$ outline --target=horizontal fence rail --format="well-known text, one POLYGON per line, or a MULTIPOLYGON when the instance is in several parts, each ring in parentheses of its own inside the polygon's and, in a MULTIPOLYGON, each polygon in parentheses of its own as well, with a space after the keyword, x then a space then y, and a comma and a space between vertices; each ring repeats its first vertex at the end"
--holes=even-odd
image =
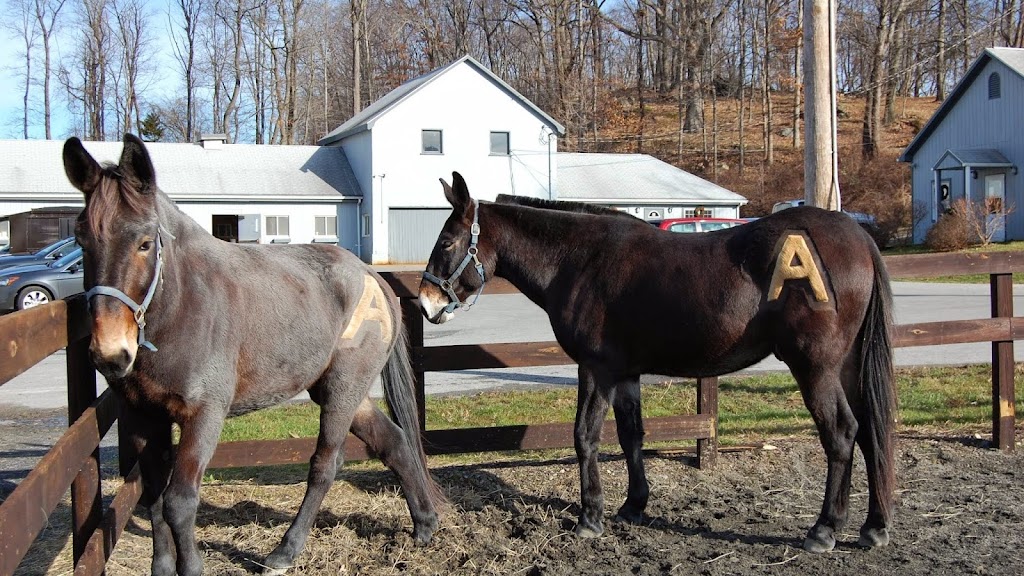
MULTIPOLYGON (((142 493, 138 467, 127 452, 119 453, 124 481, 108 505, 103 509, 98 445, 115 421, 121 406, 109 390, 97 399, 94 369, 88 359, 89 320, 83 297, 78 297, 0 317, 0 386, 64 347, 67 351, 69 429, 0 506, 0 576, 12 575, 37 535, 48 525, 49 517, 70 489, 75 574, 100 574, 142 493)), ((1006 451, 1013 448, 1014 420, 1013 341, 1024 337, 1024 318, 1013 316, 1011 273, 1024 271, 1024 251, 986 254, 932 254, 884 257, 891 277, 903 279, 972 274, 990 274, 991 318, 896 325, 893 343, 898 347, 981 342, 993 343, 993 443, 1006 451)), ((419 272, 388 272, 382 273, 400 298, 413 350, 421 424, 424 419, 424 376, 427 371, 562 365, 574 363, 555 342, 497 343, 450 346, 423 346, 423 319, 416 302, 420 277, 419 272)), ((572 424, 539 424, 496 427, 432 430, 423 433, 429 454, 572 447, 572 424)), ((697 414, 645 419, 646 438, 651 441, 697 439, 698 465, 712 463, 717 451, 717 378, 697 379, 697 414)), ((315 447, 315 437, 274 441, 231 442, 219 444, 210 467, 259 466, 307 462, 315 447)), ((364 444, 352 436, 346 442, 346 458, 352 460, 370 457, 364 444)), ((518 291, 502 278, 488 282, 487 294, 510 294, 518 291)), ((615 426, 605 426, 602 442, 615 441, 615 426)))

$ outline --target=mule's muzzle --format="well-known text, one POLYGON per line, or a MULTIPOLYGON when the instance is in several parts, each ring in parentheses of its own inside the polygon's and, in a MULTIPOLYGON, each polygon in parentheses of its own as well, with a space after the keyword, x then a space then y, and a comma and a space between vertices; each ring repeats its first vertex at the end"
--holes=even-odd
POLYGON ((107 321, 93 321, 93 335, 89 349, 91 360, 98 371, 107 379, 123 378, 131 372, 138 350, 133 325, 127 322, 107 321))
POLYGON ((419 303, 424 316, 428 321, 434 324, 443 324, 454 317, 454 312, 448 311, 449 300, 435 287, 431 285, 421 287, 419 294, 419 303))

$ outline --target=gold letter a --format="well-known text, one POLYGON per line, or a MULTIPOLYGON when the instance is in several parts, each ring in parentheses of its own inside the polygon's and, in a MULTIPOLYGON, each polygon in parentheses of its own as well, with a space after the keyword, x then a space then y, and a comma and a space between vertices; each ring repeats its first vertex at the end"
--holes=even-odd
POLYGON ((365 274, 363 292, 350 320, 345 330, 341 336, 342 339, 353 339, 357 334, 365 321, 377 321, 380 326, 381 337, 384 342, 390 342, 392 335, 392 322, 387 301, 379 285, 373 277, 365 274))
POLYGON ((790 234, 785 239, 784 243, 779 251, 770 287, 768 301, 779 299, 784 284, 786 280, 807 279, 813 292, 815 299, 820 302, 828 302, 829 300, 821 275, 816 265, 803 234, 790 234))

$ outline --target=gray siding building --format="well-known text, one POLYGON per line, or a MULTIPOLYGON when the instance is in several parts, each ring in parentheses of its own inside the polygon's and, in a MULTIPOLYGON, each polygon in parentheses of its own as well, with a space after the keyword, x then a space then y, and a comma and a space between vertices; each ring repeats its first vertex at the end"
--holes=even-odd
POLYGON ((1019 173, 1024 161, 1024 49, 1006 48, 988 48, 974 63, 898 160, 911 164, 912 196, 918 218, 914 223, 914 242, 922 242, 927 232, 946 208, 957 200, 966 199, 972 202, 986 201, 991 211, 988 218, 996 233, 994 240, 1024 240, 1024 176, 1019 173))

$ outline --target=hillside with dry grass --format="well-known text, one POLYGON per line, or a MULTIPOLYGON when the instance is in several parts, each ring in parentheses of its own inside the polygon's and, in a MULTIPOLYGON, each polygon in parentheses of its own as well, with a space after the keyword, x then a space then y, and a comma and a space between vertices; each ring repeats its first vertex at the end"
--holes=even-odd
MULTIPOLYGON (((644 103, 642 114, 635 93, 621 96, 608 104, 605 124, 594 138, 587 139, 580 148, 605 152, 643 152, 657 157, 745 196, 750 202, 742 210, 742 216, 766 216, 775 202, 803 196, 804 171, 803 152, 803 124, 799 128, 800 146, 794 147, 793 134, 793 94, 775 93, 772 98, 773 161, 765 159, 763 105, 759 98, 746 103, 743 122, 745 148, 741 165, 739 99, 723 99, 705 102, 705 132, 685 134, 680 151, 678 105, 674 99, 649 97, 644 103)), ((893 230, 911 224, 910 167, 897 161, 898 156, 939 106, 933 98, 901 98, 896 101, 894 121, 885 126, 880 154, 873 160, 865 161, 860 153, 864 99, 855 97, 839 97, 840 187, 844 208, 875 214, 883 226, 893 230)), ((562 149, 571 149, 577 144, 570 139, 562 149)))

